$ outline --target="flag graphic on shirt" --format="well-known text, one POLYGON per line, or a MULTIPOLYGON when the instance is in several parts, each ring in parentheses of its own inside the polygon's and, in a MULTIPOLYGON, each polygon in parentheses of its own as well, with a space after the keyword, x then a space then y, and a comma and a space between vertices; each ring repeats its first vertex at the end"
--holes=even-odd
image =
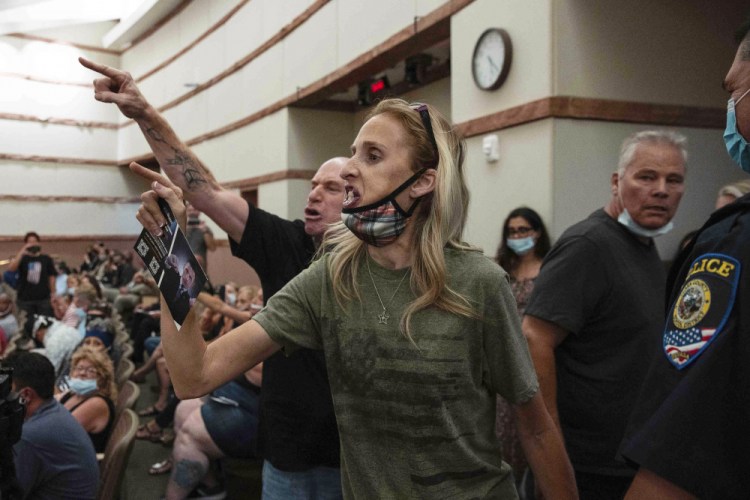
POLYGON ((40 261, 33 261, 28 263, 26 281, 30 284, 39 284, 41 280, 42 264, 40 261))
POLYGON ((675 364, 681 365, 687 362, 693 356, 701 350, 704 346, 713 336, 716 330, 709 328, 701 329, 694 327, 687 330, 670 330, 664 335, 665 351, 675 364))

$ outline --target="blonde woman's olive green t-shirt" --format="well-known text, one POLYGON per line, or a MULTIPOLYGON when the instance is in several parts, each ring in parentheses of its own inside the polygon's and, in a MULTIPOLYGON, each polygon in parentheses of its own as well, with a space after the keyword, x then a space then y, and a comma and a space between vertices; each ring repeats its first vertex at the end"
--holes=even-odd
POLYGON ((387 270, 368 257, 372 279, 364 260, 357 276, 362 300, 338 306, 329 277, 327 256, 317 261, 269 300, 267 307, 254 317, 272 338, 288 352, 300 347, 324 350, 341 441, 341 474, 345 498, 516 498, 509 465, 502 461, 499 442, 494 434, 496 393, 512 403, 525 402, 537 392, 538 385, 505 271, 479 252, 445 249, 448 287, 468 298, 478 316, 472 319, 429 307, 412 318, 411 330, 415 347, 398 328, 405 306, 416 298, 409 287, 410 269, 387 270), (386 325, 378 319, 383 310, 375 286, 389 315, 386 325))

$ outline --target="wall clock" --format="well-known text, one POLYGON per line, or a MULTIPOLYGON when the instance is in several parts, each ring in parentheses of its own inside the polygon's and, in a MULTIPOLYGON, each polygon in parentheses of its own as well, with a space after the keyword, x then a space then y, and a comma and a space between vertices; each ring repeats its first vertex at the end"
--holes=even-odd
POLYGON ((502 28, 490 28, 483 32, 478 39, 475 45, 472 60, 472 72, 475 83, 482 90, 494 90, 500 87, 507 77, 510 68, 512 57, 512 46, 509 34, 502 28))

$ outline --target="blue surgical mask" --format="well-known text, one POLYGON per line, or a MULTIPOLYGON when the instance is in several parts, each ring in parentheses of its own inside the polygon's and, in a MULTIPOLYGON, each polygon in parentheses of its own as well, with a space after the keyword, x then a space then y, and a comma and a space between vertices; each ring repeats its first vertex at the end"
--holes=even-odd
POLYGON ((629 213, 625 208, 618 217, 618 222, 627 228, 632 233, 639 236, 650 238, 663 235, 671 231, 674 226, 671 221, 659 228, 655 229, 649 229, 642 226, 633 220, 629 213))
POLYGON ((72 378, 68 381, 68 385, 71 391, 79 395, 85 396, 92 393, 97 390, 97 381, 94 379, 88 379, 72 378))
POLYGON ((727 121, 724 137, 726 148, 731 158, 746 172, 750 173, 750 147, 747 140, 738 132, 735 108, 739 103, 750 91, 749 89, 738 98, 736 102, 731 98, 728 100, 727 111, 727 121))
POLYGON ((506 242, 507 246, 517 255, 523 255, 527 253, 534 248, 535 244, 534 238, 531 236, 515 239, 509 239, 506 242))

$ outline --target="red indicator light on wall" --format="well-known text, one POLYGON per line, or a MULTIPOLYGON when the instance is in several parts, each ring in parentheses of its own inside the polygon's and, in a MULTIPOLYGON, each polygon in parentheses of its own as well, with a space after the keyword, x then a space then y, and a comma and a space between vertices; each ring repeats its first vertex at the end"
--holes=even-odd
POLYGON ((386 86, 384 79, 379 79, 377 80, 376 80, 370 84, 370 89, 373 94, 378 92, 384 89, 386 86))

